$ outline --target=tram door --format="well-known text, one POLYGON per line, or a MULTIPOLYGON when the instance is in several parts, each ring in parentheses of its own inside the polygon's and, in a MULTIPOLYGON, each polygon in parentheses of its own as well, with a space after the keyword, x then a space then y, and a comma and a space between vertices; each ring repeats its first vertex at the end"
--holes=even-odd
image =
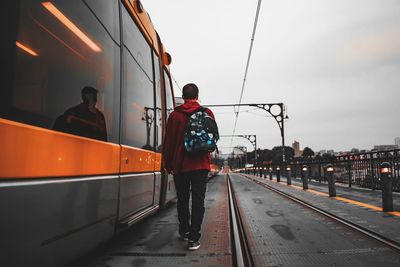
MULTIPOLYGON (((164 74, 163 72, 165 84, 166 112, 167 118, 174 109, 174 97, 172 93, 172 90, 171 81, 166 71, 164 69, 164 74)), ((173 175, 168 175, 166 180, 166 198, 165 203, 167 203, 176 197, 175 185, 173 179, 173 175)))
POLYGON ((154 87, 155 89, 155 79, 153 73, 153 53, 150 45, 134 22, 126 9, 122 8, 123 41, 122 52, 122 59, 121 122, 121 168, 119 210, 118 220, 122 220, 136 213, 153 205, 155 185, 155 173, 156 155, 155 130, 157 123, 154 87))

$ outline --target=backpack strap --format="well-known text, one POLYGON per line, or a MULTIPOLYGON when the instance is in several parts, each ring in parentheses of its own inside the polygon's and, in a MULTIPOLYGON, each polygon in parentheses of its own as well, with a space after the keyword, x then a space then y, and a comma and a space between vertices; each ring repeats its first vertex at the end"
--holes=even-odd
POLYGON ((184 112, 179 110, 174 110, 176 111, 187 116, 188 117, 189 117, 195 113, 199 111, 203 111, 205 112, 207 108, 206 108, 202 106, 199 107, 201 108, 196 109, 196 110, 189 114, 188 114, 184 112))

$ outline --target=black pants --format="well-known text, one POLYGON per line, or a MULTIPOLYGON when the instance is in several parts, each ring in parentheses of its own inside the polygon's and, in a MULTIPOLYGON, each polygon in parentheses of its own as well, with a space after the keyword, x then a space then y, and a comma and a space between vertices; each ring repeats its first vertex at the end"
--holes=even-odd
POLYGON ((184 233, 189 232, 189 239, 193 241, 198 241, 201 235, 200 232, 205 210, 204 203, 206 188, 208 172, 207 170, 200 170, 196 171, 186 172, 174 176, 174 180, 178 199, 177 206, 179 225, 179 232, 184 233), (189 205, 190 191, 192 194, 192 214, 190 214, 189 205))

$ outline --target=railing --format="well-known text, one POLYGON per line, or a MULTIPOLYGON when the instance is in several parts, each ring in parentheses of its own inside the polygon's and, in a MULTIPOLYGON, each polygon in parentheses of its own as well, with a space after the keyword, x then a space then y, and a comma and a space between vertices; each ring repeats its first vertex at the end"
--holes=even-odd
MULTIPOLYGON (((392 167, 392 171, 391 175, 392 179, 393 191, 400 192, 400 150, 381 151, 335 156, 328 160, 311 158, 313 159, 299 159, 288 162, 283 166, 280 166, 281 174, 286 177, 287 173, 286 168, 288 165, 291 169, 291 177, 301 177, 301 174, 303 166, 308 166, 308 178, 317 181, 327 181, 327 176, 325 168, 327 164, 332 164, 334 167, 334 174, 336 181, 341 183, 346 184, 350 187, 354 185, 361 187, 373 189, 381 189, 381 182, 379 170, 380 168, 380 164, 384 162, 389 162, 392 167)), ((271 166, 269 165, 256 167, 256 173, 259 173, 263 171, 269 172, 270 167, 275 174, 277 166, 271 166)))

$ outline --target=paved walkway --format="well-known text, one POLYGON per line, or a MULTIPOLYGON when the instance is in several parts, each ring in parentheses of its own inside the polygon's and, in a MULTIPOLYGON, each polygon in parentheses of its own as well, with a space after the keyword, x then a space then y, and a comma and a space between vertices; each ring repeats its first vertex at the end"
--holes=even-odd
POLYGON ((72 264, 71 267, 93 267, 148 266, 174 267, 181 266, 232 266, 232 255, 230 237, 229 215, 227 185, 226 175, 220 175, 208 181, 205 203, 206 210, 202 228, 201 246, 199 250, 191 252, 187 250, 187 241, 181 240, 178 234, 178 221, 177 217, 176 204, 171 205, 157 214, 138 223, 114 238, 92 253, 72 264))

